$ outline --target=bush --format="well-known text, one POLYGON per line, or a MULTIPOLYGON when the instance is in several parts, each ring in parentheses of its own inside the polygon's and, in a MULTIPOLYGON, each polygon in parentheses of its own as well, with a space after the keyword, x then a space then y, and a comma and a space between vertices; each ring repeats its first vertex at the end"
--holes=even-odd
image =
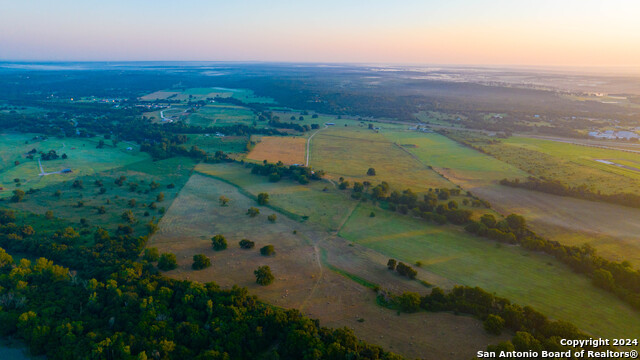
POLYGON ((269 195, 266 193, 259 193, 257 199, 257 203, 260 205, 266 205, 269 201, 269 195))
POLYGON ((220 234, 218 234, 211 238, 212 244, 212 248, 217 251, 219 251, 223 250, 227 248, 227 242, 224 236, 220 234))
POLYGON ((271 272, 270 267, 268 266, 262 266, 258 268, 258 269, 254 271, 254 273, 256 277, 256 283, 261 284, 259 285, 265 286, 271 284, 275 278, 271 272))
POLYGON ((496 335, 500 335, 504 327, 505 323, 503 318, 497 315, 489 314, 483 323, 483 327, 488 333, 496 335))
POLYGON ((277 219, 277 215, 276 214, 272 214, 268 216, 268 220, 273 223, 275 223, 277 219))
POLYGON ((406 292, 396 298, 396 302, 398 305, 401 311, 406 312, 415 312, 420 309, 421 297, 416 293, 410 292, 406 292))
POLYGON ((159 252, 157 248, 147 248, 146 250, 145 248, 143 259, 149 262, 154 262, 158 261, 159 257, 159 252))
POLYGON ((266 256, 270 256, 275 255, 275 250, 273 245, 267 245, 263 247, 260 250, 261 255, 266 256))
POLYGON ((193 256, 193 261, 192 268, 195 270, 199 270, 207 268, 211 266, 211 262, 209 258, 203 254, 198 254, 193 256))
POLYGON ((243 239, 239 242, 239 246, 243 249, 250 249, 254 247, 255 245, 255 243, 254 242, 247 239, 243 239))
POLYGON ((176 257, 174 254, 170 253, 163 253, 162 255, 161 253, 158 263, 158 267, 160 270, 167 271, 175 269, 177 266, 177 262, 176 257))
POLYGON ((245 213, 251 217, 256 217, 260 212, 259 208, 251 207, 247 210, 247 213, 245 213))

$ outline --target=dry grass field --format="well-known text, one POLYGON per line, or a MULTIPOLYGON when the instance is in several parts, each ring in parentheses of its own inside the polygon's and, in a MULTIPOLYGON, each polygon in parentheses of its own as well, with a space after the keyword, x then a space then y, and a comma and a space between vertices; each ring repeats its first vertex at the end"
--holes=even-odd
POLYGON ((456 186, 406 152, 399 146, 390 141, 381 134, 368 129, 352 127, 353 128, 330 128, 318 132, 311 141, 311 149, 310 164, 313 168, 325 170, 329 178, 336 179, 342 177, 351 181, 370 181, 373 185, 385 180, 394 188, 402 190, 409 188, 417 192, 423 192, 430 188, 452 188, 456 186), (376 176, 367 176, 367 171, 372 166, 376 171, 376 176))
POLYGON ((273 163, 280 161, 287 165, 300 164, 305 165, 306 143, 306 139, 301 137, 292 137, 264 136, 259 139, 259 141, 247 156, 247 159, 258 161, 260 162, 264 160, 273 163))
POLYGON ((194 174, 159 224, 160 230, 152 237, 150 246, 158 247, 161 252, 173 252, 177 256, 179 267, 165 274, 178 279, 188 279, 204 282, 213 281, 224 287, 244 286, 264 300, 277 306, 300 309, 311 317, 319 319, 324 326, 353 328, 358 336, 412 358, 469 358, 480 348, 506 338, 491 336, 485 333, 480 322, 473 318, 442 313, 397 314, 376 304, 374 291, 352 279, 361 279, 398 292, 405 291, 427 292, 426 288, 415 281, 408 281, 385 269, 386 257, 362 246, 350 244, 346 240, 286 218, 279 213, 276 223, 269 223, 266 218, 274 210, 256 205, 255 201, 245 196, 234 186, 205 175, 194 174), (253 269, 268 264, 276 278, 273 284, 265 287, 256 284, 253 269), (192 256, 201 253, 211 258, 212 267, 198 271, 191 270, 192 256), (229 249, 217 252, 212 250, 210 238, 217 233, 225 234, 229 249), (267 244, 275 245, 276 255, 272 257, 262 257, 257 249, 267 244), (244 238, 256 241, 256 248, 248 250, 240 249, 237 242, 244 238), (259 207, 262 213, 253 219, 244 215, 249 206, 259 207), (221 194, 231 199, 227 206, 219 206, 218 199, 221 194))

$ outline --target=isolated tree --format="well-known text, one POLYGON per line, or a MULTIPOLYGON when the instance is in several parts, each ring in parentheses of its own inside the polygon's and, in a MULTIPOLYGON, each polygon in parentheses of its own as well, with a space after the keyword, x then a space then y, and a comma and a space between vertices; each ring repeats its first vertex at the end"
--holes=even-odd
POLYGON ((99 142, 96 148, 100 149, 104 148, 105 142, 104 144, 104 140, 99 140, 99 142))
POLYGON ((193 261, 192 268, 195 270, 199 270, 207 268, 211 266, 211 262, 209 258, 203 254, 198 254, 193 256, 193 261))
POLYGON ((126 210, 128 211, 123 212, 121 216, 121 218, 131 224, 135 223, 137 221, 134 215, 131 210, 126 210))
POLYGON ((260 212, 260 210, 258 208, 254 207, 250 207, 247 211, 247 213, 245 213, 251 217, 256 217, 260 212))
POLYGON ((269 199, 269 195, 266 193, 259 193, 257 199, 258 204, 261 205, 265 205, 268 203, 269 199))
POLYGON ((373 217, 372 218, 376 216, 375 214, 376 213, 372 211, 371 213, 370 211, 369 217, 373 217))
POLYGON ((220 206, 226 206, 230 200, 230 199, 223 195, 219 197, 219 200, 220 206))
POLYGON ((267 245, 263 247, 260 250, 261 255, 266 256, 276 255, 275 254, 275 249, 273 245, 267 245))
POLYGON ((487 318, 484 320, 483 325, 484 328, 488 333, 496 335, 500 335, 503 329, 505 324, 505 320, 501 317, 493 314, 489 314, 487 318))
POLYGON ((10 202, 16 202, 14 203, 20 202, 24 199, 25 193, 24 191, 20 189, 17 189, 13 191, 13 195, 10 200, 12 201, 10 202))
POLYGON ((165 196, 164 197, 164 193, 160 192, 157 196, 156 200, 157 202, 161 202, 163 201, 165 196))
POLYGON ((130 199, 128 202, 128 206, 132 208, 134 208, 136 205, 136 200, 134 199, 130 199))
POLYGON ((376 174, 376 172, 374 168, 369 168, 367 171, 367 175, 370 176, 375 176, 376 174))
POLYGON ((158 263, 158 267, 160 270, 167 271, 175 269, 177 266, 177 262, 176 257, 174 254, 170 253, 163 253, 162 255, 161 253, 158 263))
POLYGON ((275 278, 271 272, 271 270, 269 266, 262 266, 255 270, 254 273, 256 277, 256 283, 261 284, 259 285, 265 286, 271 284, 274 280, 275 278))
POLYGON ((255 245, 255 243, 254 242, 247 239, 243 239, 239 242, 239 246, 243 249, 250 249, 254 247, 255 245))
POLYGON ((277 215, 276 214, 272 214, 268 216, 268 220, 273 223, 275 223, 277 219, 277 215))
POLYGON ((211 238, 212 244, 212 248, 217 251, 219 251, 223 250, 227 248, 227 243, 226 239, 223 235, 219 234, 211 238))
POLYGON ((396 268, 397 263, 395 259, 389 259, 387 265, 388 269, 391 270, 395 270, 396 268))
POLYGON ((159 252, 157 248, 153 247, 145 249, 143 259, 149 262, 155 262, 159 260, 159 252))
POLYGON ((48 209, 45 213, 45 218, 49 220, 53 219, 54 216, 53 211, 49 210, 48 209))
POLYGON ((82 180, 75 180, 72 185, 72 188, 77 189, 84 189, 82 180))

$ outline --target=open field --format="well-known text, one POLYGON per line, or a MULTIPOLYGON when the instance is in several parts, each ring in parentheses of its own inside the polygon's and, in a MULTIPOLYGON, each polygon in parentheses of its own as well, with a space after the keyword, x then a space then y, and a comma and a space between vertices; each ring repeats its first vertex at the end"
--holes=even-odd
POLYGON ((486 145, 482 148, 497 158, 515 166, 533 175, 559 181, 571 186, 585 185, 589 188, 606 194, 619 193, 631 193, 640 194, 640 172, 604 163, 595 160, 607 160, 612 162, 623 161, 634 163, 640 163, 640 154, 620 151, 582 146, 546 140, 520 137, 512 137, 497 144, 486 145))
POLYGON ((420 161, 437 169, 453 169, 471 179, 478 183, 487 184, 506 178, 527 177, 526 173, 513 166, 464 146, 444 136, 434 133, 420 133, 416 131, 404 131, 400 132, 385 132, 384 135, 391 141, 404 147, 407 151, 415 155, 420 161))
POLYGON ((280 161, 287 165, 299 164, 304 165, 305 163, 306 145, 307 142, 305 138, 299 137, 288 137, 264 136, 257 139, 257 143, 250 153, 247 156, 248 159, 258 161, 266 160, 272 163, 276 163, 280 161))
POLYGON ((214 105, 207 105, 201 108, 196 112, 189 115, 186 120, 186 123, 196 126, 208 127, 213 126, 226 126, 240 124, 251 125, 256 120, 256 116, 250 109, 239 106, 224 104, 218 104, 214 105))
POLYGON ((199 164, 196 168, 197 172, 216 177, 234 185, 241 189, 244 194, 254 198, 263 191, 269 194, 269 205, 290 214, 295 219, 316 224, 322 229, 326 229, 334 231, 338 229, 341 223, 355 205, 353 201, 344 194, 340 192, 330 183, 326 181, 312 181, 307 185, 303 185, 287 180, 282 180, 277 183, 269 182, 266 177, 252 174, 249 169, 236 164, 199 164))
POLYGON ((234 89, 214 87, 210 88, 195 88, 181 89, 161 90, 142 96, 141 99, 146 101, 163 100, 176 100, 184 102, 212 99, 216 97, 232 97, 237 99, 246 103, 273 103, 273 99, 266 97, 256 96, 252 90, 246 89, 234 89))
POLYGON ((370 181, 373 185, 385 180, 394 188, 402 190, 408 188, 418 192, 423 192, 430 188, 452 188, 456 186, 448 181, 404 151, 401 147, 388 140, 383 134, 362 128, 350 127, 352 128, 333 128, 325 129, 317 133, 311 143, 310 165, 314 168, 325 170, 331 179, 337 179, 341 177, 353 181, 370 181), (376 171, 376 176, 366 176, 367 170, 372 166, 376 171))
POLYGON ((276 223, 269 223, 265 217, 274 210, 260 206, 261 214, 252 219, 243 214, 249 206, 257 206, 254 200, 247 197, 236 187, 210 177, 196 174, 189 181, 160 223, 160 230, 152 237, 150 246, 158 247, 161 252, 170 251, 177 255, 179 268, 166 273, 171 277, 205 282, 214 281, 224 287, 240 285, 272 304, 289 308, 298 308, 313 318, 318 318, 324 326, 340 327, 347 326, 354 329, 357 335, 368 341, 385 346, 406 356, 436 358, 448 357, 467 358, 488 343, 501 341, 507 336, 497 337, 486 335, 479 321, 472 318, 444 313, 420 313, 398 315, 393 311, 377 306, 373 291, 332 270, 343 263, 358 263, 358 275, 385 285, 389 284, 400 290, 425 291, 424 287, 415 282, 407 281, 388 271, 382 262, 369 260, 371 251, 359 246, 351 247, 345 241, 311 229, 280 214, 276 223), (269 265, 276 278, 273 284, 263 287, 255 284, 254 269, 262 265, 269 265), (192 256, 201 252, 212 259, 212 267, 198 271, 191 270, 192 256), (228 249, 217 253, 211 249, 210 237, 219 233, 225 234, 229 245, 228 249), (271 257, 262 257, 257 249, 266 244, 274 244, 277 255, 271 257), (255 249, 241 250, 237 243, 244 237, 256 242, 255 249), (221 194, 231 199, 228 206, 221 207, 216 201, 221 194), (292 234, 292 229, 297 229, 297 234, 292 234))
POLYGON ((640 333, 640 315, 613 295, 596 288, 585 277, 573 273, 565 266, 549 256, 533 253, 515 246, 498 245, 494 242, 474 237, 458 229, 429 225, 417 220, 384 211, 377 210, 369 205, 361 204, 354 212, 340 232, 340 236, 411 264, 421 261, 425 270, 460 284, 478 286, 523 305, 531 305, 548 316, 573 322, 582 329, 598 336, 611 337, 640 333), (376 211, 376 218, 369 218, 370 211, 376 211))
POLYGON ((68 220, 81 230, 80 220, 84 218, 89 222, 87 226, 101 226, 110 230, 115 230, 119 224, 127 224, 122 218, 122 212, 131 210, 137 221, 130 226, 140 233, 145 233, 145 226, 150 220, 162 217, 163 208, 167 209, 181 188, 186 182, 195 163, 189 158, 172 158, 155 162, 147 160, 89 175, 71 178, 66 181, 52 184, 33 194, 27 194, 22 202, 17 203, 7 202, 7 206, 16 209, 41 214, 51 210, 54 216, 68 220), (123 175, 127 178, 122 186, 117 186, 114 181, 123 175), (83 188, 74 188, 72 184, 74 180, 82 181, 83 188), (164 201, 157 201, 157 196, 161 191, 164 195, 164 201), (158 188, 154 190, 150 186, 152 182, 159 183, 158 188), (105 207, 104 215, 98 212, 99 207, 105 207), (95 185, 95 180, 102 181, 102 186, 95 185), (132 207, 128 202, 132 199, 136 201, 132 207), (100 193, 100 187, 105 187, 105 193, 100 193), (59 197, 54 195, 56 191, 62 192, 59 197), (167 188, 168 184, 174 184, 173 188, 167 188), (155 209, 149 206, 155 202, 155 209), (132 184, 137 184, 132 191, 132 184))
POLYGON ((222 151, 229 154, 242 153, 246 151, 249 138, 244 136, 231 136, 219 137, 212 134, 187 134, 188 140, 184 145, 187 148, 191 148, 191 146, 196 146, 209 153, 213 154, 217 151, 222 151))
POLYGON ((14 182, 16 178, 21 180, 21 187, 25 192, 30 188, 38 189, 75 178, 79 176, 86 176, 117 167, 149 159, 149 155, 138 151, 138 146, 120 141, 114 149, 110 140, 106 140, 104 148, 100 149, 96 148, 100 138, 79 139, 75 138, 49 138, 45 140, 33 140, 34 134, 2 134, 3 141, 0 145, 0 157, 2 162, 0 173, 0 187, 5 188, 0 193, 0 198, 10 197, 12 190, 16 187, 14 182), (55 160, 41 161, 44 172, 54 172, 64 169, 71 169, 73 173, 40 176, 40 169, 38 163, 39 154, 34 154, 34 159, 30 160, 26 157, 27 152, 34 148, 44 152, 55 150, 59 156, 67 153, 68 159, 59 158, 55 160), (20 161, 19 165, 14 165, 14 161, 20 161), (126 149, 132 146, 132 150, 126 149))

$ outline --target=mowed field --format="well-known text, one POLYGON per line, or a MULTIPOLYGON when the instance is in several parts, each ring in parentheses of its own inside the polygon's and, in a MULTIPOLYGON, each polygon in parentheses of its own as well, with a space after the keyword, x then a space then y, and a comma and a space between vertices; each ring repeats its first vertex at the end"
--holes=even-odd
POLYGON ((195 280, 203 282, 213 281, 224 287, 240 285, 272 304, 289 308, 297 308, 314 318, 318 318, 323 326, 341 327, 346 326, 354 329, 357 335, 368 341, 385 346, 391 350, 415 358, 469 358, 479 348, 505 339, 507 335, 496 337, 485 333, 480 322, 473 318, 444 313, 397 314, 376 304, 374 291, 354 281, 345 271, 336 272, 336 266, 347 263, 358 272, 356 276, 385 285, 392 284, 394 289, 425 292, 426 288, 414 281, 410 282, 387 270, 380 254, 371 256, 371 250, 357 246, 349 246, 347 242, 317 229, 290 219, 270 207, 258 206, 253 199, 245 195, 245 190, 209 176, 197 174, 192 176, 159 224, 160 230, 152 237, 150 246, 158 247, 161 252, 169 251, 177 255, 179 267, 165 274, 174 278, 195 280), (263 287, 256 284, 253 270, 262 265, 270 266, 276 279, 273 284, 263 287), (211 258, 212 267, 197 272, 191 269, 192 257, 200 252, 211 258), (229 245, 228 249, 217 252, 212 250, 210 238, 217 233, 225 234, 229 245), (275 245, 276 255, 272 257, 262 257, 257 249, 267 244, 275 245), (256 241, 256 248, 248 250, 240 249, 237 243, 244 238, 256 241), (249 206, 260 207, 261 214, 252 219, 244 214, 249 206), (221 194, 231 199, 228 206, 219 206, 218 199, 221 194), (276 223, 271 223, 265 218, 274 212, 278 217, 276 223))
POLYGON ((3 140, 0 144, 0 187, 5 188, 0 193, 0 198, 5 198, 11 196, 11 191, 16 188, 14 179, 20 179, 22 190, 26 191, 30 188, 38 189, 75 178, 79 176, 86 176, 117 167, 149 159, 149 155, 138 150, 138 146, 122 142, 113 147, 110 140, 105 140, 105 146, 101 149, 96 148, 100 138, 79 139, 75 138, 68 138, 60 139, 51 137, 46 140, 33 140, 35 134, 17 134, 8 133, 0 135, 3 140), (41 161, 44 172, 54 172, 70 168, 74 173, 64 174, 54 174, 40 177, 40 169, 38 162, 39 154, 35 154, 33 160, 26 159, 27 153, 34 148, 39 152, 56 151, 58 155, 67 154, 67 159, 59 158, 55 160, 41 161), (134 150, 126 150, 130 146, 134 150), (16 160, 19 164, 15 165, 16 160))
POLYGON ((228 97, 232 97, 247 103, 273 103, 273 99, 266 97, 256 96, 252 90, 246 89, 234 89, 215 87, 209 88, 195 88, 181 89, 161 90, 142 96, 141 99, 146 101, 161 100, 177 100, 185 102, 190 100, 195 101, 210 99, 217 97, 227 98, 228 97))
POLYGON ((330 178, 335 180, 341 177, 351 181, 370 181, 373 185, 385 180, 395 189, 405 189, 409 188, 417 192, 423 192, 431 188, 455 188, 453 184, 407 153, 399 146, 390 141, 381 133, 376 133, 372 130, 358 127, 351 127, 347 128, 330 128, 319 131, 312 139, 311 144, 310 164, 313 168, 325 170, 330 178), (376 170, 376 176, 367 176, 367 170, 371 167, 376 170))
POLYGON ((523 305, 530 305, 552 318, 570 321, 591 334, 610 338, 640 333, 640 315, 613 295, 594 287, 586 277, 571 272, 569 268, 547 255, 533 253, 516 246, 499 245, 489 240, 474 237, 458 228, 435 226, 394 213, 378 210, 366 204, 360 204, 339 233, 344 238, 411 264, 420 261, 424 264, 422 269, 455 283, 481 287, 523 305), (368 217, 371 211, 377 212, 374 218, 368 217))
POLYGON ((249 138, 245 136, 226 136, 222 137, 214 136, 214 134, 187 134, 188 139, 184 146, 187 148, 191 148, 191 146, 196 146, 209 153, 213 154, 217 151, 222 151, 228 154, 242 153, 246 151, 249 138))
POLYGON ((306 149, 307 139, 299 137, 265 136, 257 138, 257 143, 247 156, 247 159, 258 161, 266 160, 271 163, 276 163, 280 161, 287 165, 299 164, 304 165, 306 161, 306 149))

